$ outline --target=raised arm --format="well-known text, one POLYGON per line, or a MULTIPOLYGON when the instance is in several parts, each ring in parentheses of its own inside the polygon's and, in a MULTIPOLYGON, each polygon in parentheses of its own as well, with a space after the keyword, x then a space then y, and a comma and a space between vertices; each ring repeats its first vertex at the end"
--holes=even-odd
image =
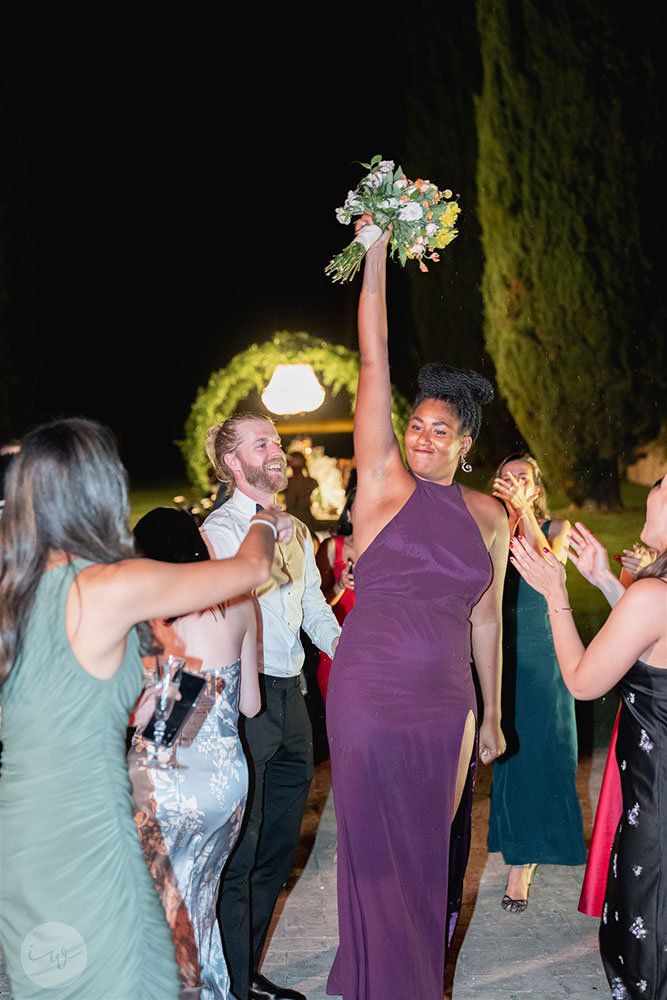
POLYGON ((639 658, 645 659, 657 666, 667 667, 665 652, 665 623, 667 619, 667 588, 662 580, 650 579, 638 581, 625 591, 613 609, 607 621, 586 649, 582 643, 569 605, 564 569, 551 558, 538 556, 519 538, 512 545, 512 561, 527 582, 546 597, 556 653, 563 678, 570 692, 578 699, 589 700, 602 696, 617 683, 639 658))
POLYGON ((537 497, 528 495, 528 487, 526 483, 515 476, 509 469, 505 473, 506 478, 498 477, 494 480, 493 495, 503 502, 509 514, 512 532, 518 522, 518 531, 528 542, 536 552, 541 552, 545 547, 554 554, 559 561, 565 562, 567 557, 565 549, 571 524, 566 520, 554 520, 551 524, 547 541, 533 509, 532 501, 537 497))
POLYGON ((612 608, 616 605, 625 592, 625 588, 623 584, 610 569, 607 551, 595 536, 580 522, 576 522, 576 526, 570 529, 567 552, 567 556, 584 578, 600 590, 612 608))
POLYGON ((384 233, 366 253, 358 311, 358 328, 361 363, 355 412, 354 431, 354 447, 359 480, 382 481, 394 471, 407 475, 391 420, 391 386, 388 351, 388 329, 386 299, 386 267, 389 233, 384 233))

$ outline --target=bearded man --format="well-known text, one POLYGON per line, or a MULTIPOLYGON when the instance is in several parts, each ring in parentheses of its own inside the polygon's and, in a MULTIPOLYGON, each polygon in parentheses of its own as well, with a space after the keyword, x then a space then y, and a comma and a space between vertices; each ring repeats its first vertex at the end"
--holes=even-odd
MULTIPOLYGON (((299 838, 300 827, 313 772, 312 729, 299 682, 304 655, 299 635, 302 627, 317 647, 332 657, 341 630, 322 594, 310 533, 304 524, 295 518, 292 543, 276 545, 271 580, 255 592, 262 615, 258 631, 262 710, 255 718, 243 720, 250 773, 250 789, 242 831, 223 875, 219 908, 220 922, 233 995, 240 1000, 306 1000, 302 993, 270 983, 258 970, 275 903, 290 870, 299 838)), ((206 519, 201 531, 218 559, 235 555, 257 510, 274 503, 275 494, 285 489, 287 461, 274 425, 267 416, 239 412, 207 432, 207 452, 220 479, 232 496, 206 519)))

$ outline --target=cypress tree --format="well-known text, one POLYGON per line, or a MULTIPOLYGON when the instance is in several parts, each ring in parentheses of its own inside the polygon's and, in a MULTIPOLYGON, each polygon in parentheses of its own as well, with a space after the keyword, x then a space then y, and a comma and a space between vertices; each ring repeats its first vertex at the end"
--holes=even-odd
MULTIPOLYGON (((406 269, 410 289, 412 365, 415 370, 426 361, 436 361, 478 370, 495 383, 495 368, 484 346, 482 297, 480 289, 483 262, 476 206, 477 137, 474 121, 474 96, 481 86, 481 61, 474 3, 456 3, 451 0, 415 0, 406 37, 406 145, 410 161, 405 166, 460 196, 461 213, 458 237, 426 275, 411 267, 406 269)), ((494 466, 508 454, 524 445, 502 398, 498 396, 484 414, 484 430, 474 448, 473 463, 494 466)))
POLYGON ((478 203, 485 265, 482 285, 486 343, 496 366, 498 381, 516 423, 552 482, 578 504, 591 500, 604 507, 620 506, 619 478, 635 447, 655 435, 665 410, 664 307, 657 297, 654 269, 658 226, 653 220, 663 200, 656 191, 664 159, 657 96, 658 19, 640 4, 630 15, 614 0, 478 0, 477 9, 484 80, 476 108, 479 144, 478 203))

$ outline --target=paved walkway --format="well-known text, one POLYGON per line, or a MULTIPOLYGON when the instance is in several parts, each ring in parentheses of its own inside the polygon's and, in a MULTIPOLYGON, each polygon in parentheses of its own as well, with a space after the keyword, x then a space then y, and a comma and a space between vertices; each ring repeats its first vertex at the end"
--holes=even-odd
MULTIPOLYGON (((454 955, 447 971, 447 997, 456 1000, 585 1000, 609 997, 609 989, 599 959, 597 939, 598 921, 576 911, 584 867, 540 866, 535 873, 528 909, 521 915, 505 914, 500 905, 507 874, 500 854, 489 855, 486 850, 491 770, 481 767, 475 791, 473 819, 473 841, 464 892, 463 908, 454 942, 454 955)), ((309 1000, 325 1000, 325 981, 337 944, 334 848, 336 833, 328 764, 319 764, 309 801, 297 863, 290 885, 281 897, 263 967, 264 973, 273 981, 298 988, 307 994, 309 1000)), ((606 754, 598 752, 580 763, 578 786, 588 840, 606 754)), ((386 1000, 421 1000, 416 997, 386 1000)))
MULTIPOLYGON (((466 877, 463 908, 454 943, 454 954, 447 970, 447 1000, 588 1000, 610 996, 597 950, 597 921, 576 911, 584 867, 540 866, 535 874, 528 909, 521 915, 508 915, 499 907, 507 875, 500 854, 488 855, 486 848, 490 786, 490 769, 481 768, 475 792, 471 857, 466 877)), ((336 876, 334 857, 336 834, 328 761, 317 766, 294 870, 277 908, 262 971, 272 980, 304 991, 310 1000, 325 1000, 325 981, 337 947, 336 876)), ((588 840, 604 764, 604 753, 598 752, 581 762, 578 783, 588 840)), ((0 971, 0 998, 8 1000, 7 984, 0 971)), ((417 997, 393 997, 385 1000, 422 1000, 417 997)))

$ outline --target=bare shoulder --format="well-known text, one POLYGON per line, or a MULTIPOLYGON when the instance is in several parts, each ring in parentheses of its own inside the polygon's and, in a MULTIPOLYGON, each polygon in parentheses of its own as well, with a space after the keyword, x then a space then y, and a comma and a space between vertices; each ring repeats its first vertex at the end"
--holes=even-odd
POLYGON ((489 528, 497 530, 508 520, 504 507, 500 501, 493 497, 459 483, 461 493, 468 509, 480 526, 483 524, 489 528))
POLYGON ((229 601, 225 602, 225 614, 229 621, 247 626, 256 621, 258 603, 255 596, 249 595, 241 595, 229 601))
POLYGON ((667 580, 659 577, 644 577, 636 580, 627 588, 621 602, 627 606, 636 606, 640 603, 650 602, 651 606, 657 608, 667 604, 667 580))
POLYGON ((484 493, 459 484, 464 501, 471 515, 476 522, 486 546, 489 551, 500 545, 504 551, 505 545, 509 546, 509 533, 507 517, 504 507, 499 500, 484 493))
POLYGON ((571 524, 569 520, 565 519, 552 519, 549 529, 549 538, 552 539, 564 535, 569 531, 571 524))

